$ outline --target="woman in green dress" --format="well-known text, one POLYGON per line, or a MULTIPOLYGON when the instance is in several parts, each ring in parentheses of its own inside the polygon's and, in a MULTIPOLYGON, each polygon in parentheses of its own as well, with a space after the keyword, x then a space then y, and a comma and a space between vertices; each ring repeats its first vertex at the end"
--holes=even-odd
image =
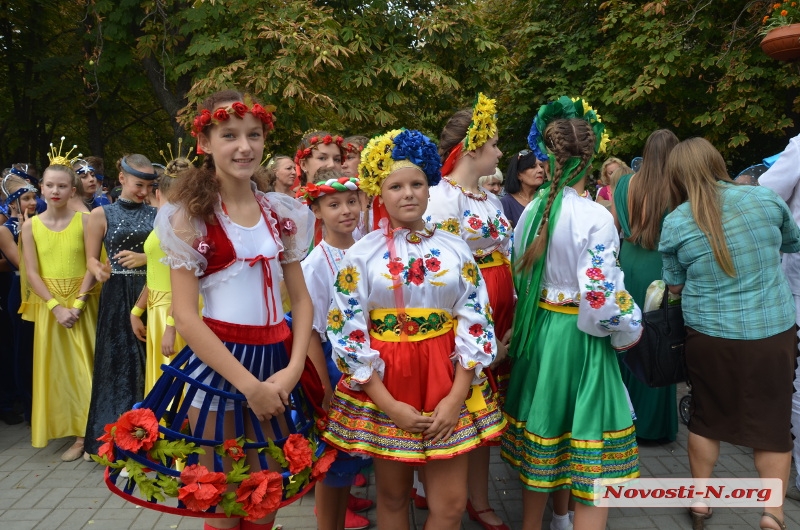
MULTIPOLYGON (((637 173, 621 177, 613 193, 612 209, 623 239, 619 256, 620 265, 625 275, 626 285, 638 306, 643 307, 647 289, 652 281, 662 279, 662 258, 658 248, 663 219, 668 211, 669 198, 667 181, 664 169, 669 154, 679 141, 675 134, 665 129, 659 129, 649 136, 644 148, 642 165, 637 173)), ((664 442, 676 440, 677 422, 676 385, 652 389, 635 377, 620 358, 620 367, 636 416, 635 425, 638 439, 664 442)))

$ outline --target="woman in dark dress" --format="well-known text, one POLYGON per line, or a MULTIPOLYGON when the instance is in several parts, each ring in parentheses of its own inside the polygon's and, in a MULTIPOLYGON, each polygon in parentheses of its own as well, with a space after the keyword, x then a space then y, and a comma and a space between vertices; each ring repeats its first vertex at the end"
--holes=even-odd
POLYGON ((504 213, 511 223, 514 228, 524 209, 530 202, 539 188, 546 179, 545 164, 537 159, 534 153, 526 149, 511 157, 507 170, 504 185, 506 193, 500 199, 503 206, 504 213))
POLYGON ((105 425, 111 423, 143 398, 146 352, 144 343, 138 340, 129 324, 129 315, 146 282, 146 258, 142 247, 153 227, 156 209, 143 202, 151 193, 156 174, 150 161, 143 155, 133 154, 122 158, 119 163, 122 192, 117 202, 92 210, 86 230, 87 267, 98 281, 105 282, 100 295, 91 401, 86 433, 85 450, 87 454, 96 454, 100 444, 97 439, 103 434, 105 425), (104 243, 109 262, 100 262, 101 248, 104 243))

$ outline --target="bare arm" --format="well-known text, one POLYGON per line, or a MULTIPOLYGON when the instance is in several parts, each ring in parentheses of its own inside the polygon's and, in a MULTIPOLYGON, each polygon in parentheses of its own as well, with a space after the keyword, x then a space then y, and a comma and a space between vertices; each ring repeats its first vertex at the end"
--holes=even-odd
POLYGON ((19 269, 19 251, 17 245, 14 241, 11 231, 4 227, 0 227, 0 251, 10 264, 19 269))
POLYGON ((308 293, 300 262, 294 262, 283 265, 284 281, 291 302, 292 312, 292 332, 293 339, 289 365, 272 376, 267 380, 279 384, 287 392, 291 392, 299 380, 304 368, 312 331, 313 307, 311 299, 308 293))
POLYGON ((681 285, 672 285, 668 286, 670 293, 677 295, 681 293, 683 288, 684 288, 684 284, 679 284, 681 285))
POLYGON ((107 222, 103 208, 95 208, 90 214, 84 228, 84 240, 86 255, 87 269, 97 281, 104 282, 110 277, 110 264, 101 263, 100 259, 103 240, 107 229, 107 222))
POLYGON ((333 391, 321 341, 318 333, 314 331, 311 334, 308 352, 308 356, 315 368, 320 378, 320 381, 324 391, 323 408, 327 411, 333 391))

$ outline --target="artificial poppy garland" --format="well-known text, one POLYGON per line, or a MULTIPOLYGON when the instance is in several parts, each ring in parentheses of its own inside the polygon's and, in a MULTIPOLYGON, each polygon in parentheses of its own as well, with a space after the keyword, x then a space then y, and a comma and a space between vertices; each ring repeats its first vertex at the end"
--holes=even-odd
POLYGON ((290 434, 279 448, 271 439, 265 447, 257 447, 254 442, 243 437, 227 440, 213 449, 219 457, 231 459, 231 471, 227 473, 209 470, 206 466, 197 463, 197 455, 206 453, 204 449, 191 442, 164 439, 159 432, 159 422, 151 409, 142 408, 128 411, 121 415, 116 423, 106 425, 104 434, 98 439, 104 443, 93 460, 109 468, 107 482, 111 485, 116 475, 124 468, 128 474, 128 485, 123 496, 128 496, 135 485, 148 504, 164 503, 167 497, 177 498, 180 507, 163 510, 184 515, 206 517, 222 517, 239 516, 249 520, 257 520, 275 511, 311 483, 324 477, 335 458, 335 451, 322 449, 315 440, 310 440, 298 433, 290 434), (246 458, 246 451, 251 449, 266 453, 280 465, 284 472, 265 470, 250 473, 246 458), (174 464, 179 461, 193 462, 178 473, 174 464), (230 484, 238 485, 234 491, 227 491, 230 484))
POLYGON ((335 143, 340 149, 343 149, 344 138, 340 136, 333 136, 329 134, 324 136, 312 136, 309 140, 309 147, 298 149, 294 159, 295 164, 299 164, 300 161, 310 156, 314 148, 321 144, 328 145, 335 143))

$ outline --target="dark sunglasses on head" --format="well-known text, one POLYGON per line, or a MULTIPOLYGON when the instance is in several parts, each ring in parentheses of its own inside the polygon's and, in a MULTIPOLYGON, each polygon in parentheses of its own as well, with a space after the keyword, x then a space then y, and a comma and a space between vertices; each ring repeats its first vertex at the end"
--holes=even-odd
POLYGON ((518 159, 522 157, 526 156, 531 153, 531 150, 529 149, 524 149, 518 153, 518 159))

